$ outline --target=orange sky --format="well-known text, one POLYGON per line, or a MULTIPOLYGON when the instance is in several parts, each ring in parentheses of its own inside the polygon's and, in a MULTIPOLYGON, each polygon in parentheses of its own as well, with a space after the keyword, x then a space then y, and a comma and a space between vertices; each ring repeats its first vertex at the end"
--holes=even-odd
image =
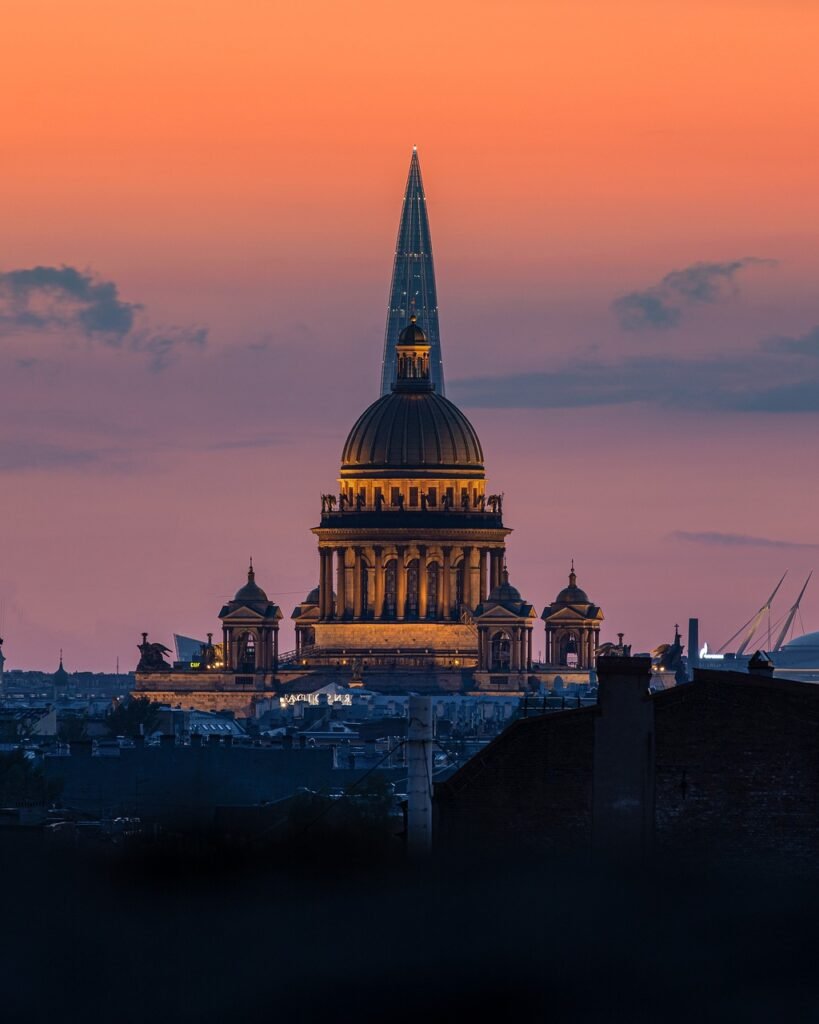
MULTIPOLYGON (((182 397, 209 382, 241 347, 298 344, 325 377, 310 383, 301 364, 270 356, 270 405, 257 398, 255 421, 238 407, 211 427, 221 440, 265 429, 287 433, 288 453, 210 454, 205 461, 224 479, 242 479, 266 458, 271 478, 295 471, 299 505, 272 525, 300 536, 278 555, 259 524, 254 550, 270 544, 268 570, 288 596, 315 584, 308 508, 332 477, 346 426, 375 388, 391 258, 410 146, 418 143, 429 203, 439 285, 444 358, 448 379, 551 367, 560 359, 740 352, 772 335, 802 335, 819 322, 815 283, 819 267, 819 80, 816 69, 819 5, 811 0, 585 0, 581 2, 291 3, 212 0, 4 0, 0 25, 0 272, 39 265, 78 267, 110 281, 154 323, 207 326, 207 355, 157 384, 117 357, 97 357, 75 339, 59 362, 54 334, 44 341, 55 361, 18 389, 4 436, 42 442, 36 412, 53 413, 54 440, 105 445, 114 432, 163 449, 140 449, 137 467, 121 478, 12 470, 0 477, 18 534, 6 554, 0 596, 17 610, 18 649, 47 634, 50 646, 78 637, 81 616, 49 634, 28 566, 71 545, 54 588, 82 604, 77 565, 86 566, 88 595, 98 594, 105 567, 87 568, 101 548, 114 560, 118 538, 107 531, 114 511, 131 537, 120 617, 78 645, 75 660, 90 665, 108 628, 107 663, 156 612, 151 628, 164 627, 148 579, 140 581, 139 545, 162 545, 167 584, 194 570, 172 563, 187 513, 173 495, 197 488, 203 466, 184 446, 210 429, 182 397), (777 267, 749 267, 724 303, 693 310, 678 333, 628 338, 614 329, 609 305, 618 294, 650 286, 675 268, 751 256, 779 261, 777 267), (297 407, 313 400, 323 408, 310 442, 290 436, 297 407), (61 523, 50 521, 42 504, 57 484, 67 496, 61 523), (144 499, 150 477, 171 518, 152 520, 144 499), (138 395, 163 393, 142 423, 138 395), (345 396, 328 397, 337 380, 345 380, 345 396), (333 325, 342 318, 344 349, 333 325), (81 418, 91 409, 103 427, 81 418)), ((707 606, 724 631, 755 602, 785 555, 767 549, 758 580, 740 554, 661 547, 672 529, 722 529, 813 543, 817 488, 801 493, 795 515, 764 502, 750 511, 742 500, 743 476, 763 466, 783 495, 814 454, 815 421, 756 418, 682 421, 658 408, 640 415, 604 407, 580 414, 582 424, 557 443, 569 415, 553 409, 521 412, 517 429, 488 408, 467 409, 505 472, 507 497, 518 490, 515 545, 534 545, 549 509, 560 518, 541 582, 530 558, 527 596, 540 606, 559 588, 567 557, 588 543, 617 622, 645 646, 699 599, 694 575, 726 557, 741 583, 732 607, 707 606), (579 527, 571 507, 599 508, 601 471, 626 504, 671 454, 677 463, 713 482, 676 517, 673 492, 646 490, 641 512, 609 510, 611 535, 599 536, 598 514, 579 527), (644 599, 634 576, 657 578, 656 559, 687 580, 678 605, 672 583, 662 610, 644 599), (580 435, 597 450, 590 472, 579 471, 571 443, 580 435), (605 468, 633 459, 637 482, 605 468), (553 480, 572 481, 574 499, 548 490, 553 480), (506 457, 524 429, 533 450, 506 457), (533 466, 541 491, 526 491, 533 466)), ((173 627, 204 633, 247 552, 239 541, 215 551, 193 604, 172 600, 173 627)), ((217 536, 225 506, 197 517, 196 540, 217 536)), ((793 570, 814 555, 799 549, 793 570)), ((18 360, 29 341, 16 339, 18 360)))

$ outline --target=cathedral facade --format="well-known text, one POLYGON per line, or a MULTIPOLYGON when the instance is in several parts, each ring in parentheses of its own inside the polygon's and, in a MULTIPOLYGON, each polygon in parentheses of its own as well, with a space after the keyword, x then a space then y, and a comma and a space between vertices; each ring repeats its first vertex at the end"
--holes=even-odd
POLYGON ((381 396, 356 419, 343 446, 337 488, 321 496, 320 522, 313 528, 318 550, 318 584, 292 612, 297 646, 282 656, 277 637, 283 613, 256 581, 252 564, 246 581, 221 611, 222 639, 214 644, 211 633, 196 661, 168 665, 165 648, 142 637, 136 691, 176 705, 244 711, 262 699, 318 689, 332 681, 384 691, 531 693, 553 685, 589 682, 603 614, 577 585, 573 564, 568 585, 544 611, 546 662, 533 660, 533 631, 537 613, 508 580, 503 493, 489 493, 481 441, 465 414, 442 394, 443 378, 429 232, 417 153, 413 152, 403 210, 389 308, 381 396), (433 324, 434 340, 429 339, 416 308, 433 324), (398 260, 403 244, 417 247, 405 260, 398 260), (400 330, 395 327, 399 313, 406 318, 400 330))

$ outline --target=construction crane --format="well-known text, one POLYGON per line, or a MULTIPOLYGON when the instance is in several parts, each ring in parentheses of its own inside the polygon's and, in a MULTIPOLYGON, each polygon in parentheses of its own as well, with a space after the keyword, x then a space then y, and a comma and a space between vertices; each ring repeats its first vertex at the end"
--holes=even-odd
POLYGON ((752 618, 719 648, 719 652, 723 652, 738 636, 745 632, 744 639, 736 652, 736 656, 741 656, 750 644, 766 613, 770 611, 772 603, 787 574, 787 569, 767 601, 752 618))
POLYGON ((788 614, 782 629, 773 648, 774 652, 780 650, 784 643, 790 628, 799 608, 800 603, 812 575, 812 570, 804 584, 794 604, 791 608, 788 614))

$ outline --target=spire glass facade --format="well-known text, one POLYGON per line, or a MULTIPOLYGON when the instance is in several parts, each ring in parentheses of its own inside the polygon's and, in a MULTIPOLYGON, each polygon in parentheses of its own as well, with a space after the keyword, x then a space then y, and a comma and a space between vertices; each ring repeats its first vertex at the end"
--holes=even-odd
POLYGON ((444 394, 444 381, 439 332, 438 309, 431 240, 423 185, 417 151, 413 148, 397 239, 388 309, 382 370, 381 394, 389 394, 396 379, 396 344, 411 315, 415 315, 430 344, 430 378, 439 394, 444 394))

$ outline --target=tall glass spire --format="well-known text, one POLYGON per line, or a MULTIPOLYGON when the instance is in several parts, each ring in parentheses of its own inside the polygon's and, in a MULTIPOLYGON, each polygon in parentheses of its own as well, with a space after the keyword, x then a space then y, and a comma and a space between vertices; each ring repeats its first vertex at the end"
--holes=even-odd
POLYGON ((430 344, 430 377, 440 395, 444 393, 444 382, 439 331, 437 298, 431 241, 424 191, 417 151, 413 148, 397 239, 388 309, 382 370, 381 394, 389 394, 396 379, 396 344, 411 315, 415 315, 430 344))

